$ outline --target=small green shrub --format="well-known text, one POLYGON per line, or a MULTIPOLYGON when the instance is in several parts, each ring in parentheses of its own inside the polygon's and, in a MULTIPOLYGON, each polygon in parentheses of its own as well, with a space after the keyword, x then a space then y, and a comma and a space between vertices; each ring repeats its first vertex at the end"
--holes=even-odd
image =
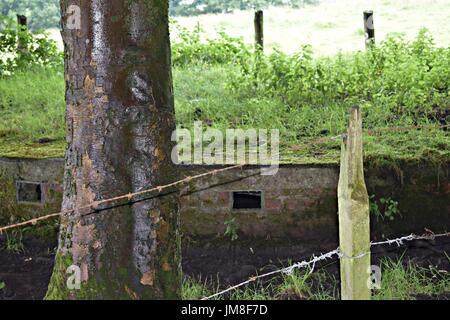
MULTIPOLYGON (((241 60, 240 71, 230 78, 228 85, 235 93, 243 97, 268 97, 280 99, 287 107, 287 111, 293 113, 300 109, 310 108, 318 110, 328 107, 345 110, 356 104, 364 107, 365 115, 365 126, 369 128, 383 126, 394 123, 413 124, 427 122, 448 122, 450 82, 450 48, 437 48, 426 30, 422 30, 414 41, 408 43, 401 36, 389 37, 371 50, 346 55, 340 54, 334 57, 314 58, 313 52, 310 46, 305 46, 297 53, 290 55, 277 51, 267 56, 259 56, 254 59, 241 60)), ((318 134, 321 128, 313 125, 303 128, 303 134, 313 136, 318 134)), ((345 117, 341 117, 337 125, 344 130, 346 122, 345 117)))
POLYGON ((370 198, 370 211, 377 219, 382 220, 388 220, 392 221, 402 214, 401 213, 398 207, 399 203, 391 198, 381 198, 377 201, 374 194, 370 198))
POLYGON ((11 75, 15 70, 28 68, 37 65, 41 66, 60 67, 63 62, 63 55, 58 49, 56 42, 50 39, 47 33, 43 32, 32 33, 25 29, 17 30, 14 21, 6 17, 0 15, 0 19, 3 28, 0 32, 0 75, 11 75))
POLYGON ((235 218, 228 218, 224 223, 226 227, 226 229, 224 235, 229 237, 231 241, 235 241, 239 239, 238 232, 238 226, 235 218))
POLYGON ((217 38, 208 38, 205 34, 200 25, 192 31, 181 27, 174 22, 172 26, 176 29, 177 37, 172 43, 172 58, 174 66, 186 66, 192 64, 233 64, 246 59, 250 56, 250 50, 248 46, 243 43, 242 39, 230 37, 225 32, 220 32, 217 38))
POLYGON ((23 238, 22 233, 19 229, 19 231, 15 231, 11 233, 6 233, 6 237, 5 248, 8 252, 16 254, 24 253, 25 249, 23 242, 23 238))
POLYGON ((208 281, 202 281, 201 279, 195 280, 197 279, 187 277, 187 278, 183 279, 182 288, 181 292, 182 300, 198 300, 203 298, 212 294, 208 288, 208 281))

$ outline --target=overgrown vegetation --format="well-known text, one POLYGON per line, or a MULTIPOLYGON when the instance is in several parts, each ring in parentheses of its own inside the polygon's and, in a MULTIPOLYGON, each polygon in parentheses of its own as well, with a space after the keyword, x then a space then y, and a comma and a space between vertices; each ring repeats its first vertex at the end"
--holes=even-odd
POLYGON ((57 68, 62 66, 63 62, 63 55, 58 49, 56 42, 50 39, 48 35, 44 32, 39 32, 33 33, 24 28, 17 29, 15 21, 4 16, 0 16, 0 22, 3 26, 0 33, 0 75, 10 75, 17 70, 23 70, 35 66, 45 66, 51 68, 57 68))
MULTIPOLYGON (((202 121, 205 125, 224 130, 230 128, 280 129, 282 161, 302 163, 338 163, 341 142, 329 139, 346 131, 348 109, 355 104, 362 106, 364 112, 365 144, 366 161, 376 164, 398 165, 403 162, 427 162, 441 163, 450 160, 450 139, 446 129, 414 129, 402 131, 388 131, 394 127, 409 127, 415 125, 447 125, 450 120, 450 48, 440 48, 435 45, 430 35, 423 30, 414 41, 409 42, 398 36, 389 38, 369 51, 331 57, 316 57, 309 46, 305 46, 296 54, 288 55, 278 51, 270 54, 255 56, 252 49, 241 40, 222 33, 216 38, 207 38, 200 26, 191 32, 173 24, 178 36, 173 43, 174 83, 178 126, 192 129, 194 121, 202 121)), ((27 68, 17 66, 12 74, 0 76, 0 143, 2 156, 54 157, 63 155, 64 137, 64 80, 59 55, 50 54, 52 64, 28 62, 27 68)))
POLYGON ((245 45, 241 39, 228 36, 225 32, 219 32, 218 37, 207 38, 200 24, 192 31, 180 26, 175 20, 171 25, 173 33, 177 35, 176 39, 172 44, 172 59, 174 67, 186 67, 194 64, 219 65, 231 65, 246 61, 251 58, 251 52, 249 46, 245 45))
MULTIPOLYGON (((447 272, 435 268, 431 266, 427 268, 421 267, 401 259, 385 259, 381 261, 380 266, 382 271, 381 288, 373 290, 372 300, 410 300, 432 298, 436 298, 441 295, 447 295, 450 291, 450 278, 447 272)), ((340 287, 337 278, 332 274, 322 269, 312 273, 308 271, 296 271, 291 274, 264 282, 260 282, 255 285, 236 290, 230 294, 217 298, 219 299, 244 300, 339 300, 340 287)), ((183 285, 182 292, 183 300, 197 300, 219 291, 219 286, 215 285, 210 281, 186 278, 183 285)))
POLYGON ((387 220, 392 221, 402 215, 398 207, 399 203, 391 198, 380 198, 378 201, 373 194, 370 198, 370 213, 374 215, 377 220, 383 220, 381 221, 387 220))
POLYGON ((25 249, 23 242, 23 236, 21 230, 10 233, 6 233, 5 249, 9 252, 12 253, 17 254, 24 253, 25 249))

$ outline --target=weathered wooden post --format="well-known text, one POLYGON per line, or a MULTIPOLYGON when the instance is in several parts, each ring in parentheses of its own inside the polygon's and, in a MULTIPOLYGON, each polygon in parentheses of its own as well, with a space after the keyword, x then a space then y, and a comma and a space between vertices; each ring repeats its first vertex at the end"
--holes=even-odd
POLYGON ((17 17, 17 21, 18 39, 17 50, 22 53, 27 51, 26 37, 24 36, 24 32, 28 31, 27 30, 27 17, 24 15, 19 15, 18 13, 17 17))
POLYGON ((254 27, 255 25, 255 48, 257 52, 262 52, 264 49, 264 36, 263 15, 263 10, 259 10, 255 12, 254 27))
POLYGON ((27 17, 24 15, 17 15, 17 22, 19 29, 21 29, 22 30, 27 28, 27 17))
POLYGON ((374 16, 373 11, 364 11, 363 16, 364 14, 364 21, 365 41, 366 49, 371 47, 375 42, 375 35, 374 20, 374 16))
POLYGON ((359 107, 354 107, 351 111, 347 136, 343 139, 341 155, 341 159, 340 176, 338 188, 339 216, 339 227, 340 249, 343 255, 340 260, 341 278, 341 298, 344 300, 369 300, 371 297, 371 291, 368 284, 368 280, 370 276, 370 233, 369 200, 364 178, 363 163, 362 120, 361 111, 359 107))

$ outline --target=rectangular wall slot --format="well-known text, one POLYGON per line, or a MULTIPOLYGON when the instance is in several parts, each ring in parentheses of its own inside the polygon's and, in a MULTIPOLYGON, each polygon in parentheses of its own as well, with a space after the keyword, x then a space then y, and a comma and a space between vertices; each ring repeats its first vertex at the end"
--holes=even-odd
POLYGON ((262 209, 262 192, 260 191, 241 191, 237 192, 233 192, 233 209, 262 209))
POLYGON ((24 181, 16 181, 17 202, 20 203, 43 204, 44 200, 43 192, 41 183, 24 181))

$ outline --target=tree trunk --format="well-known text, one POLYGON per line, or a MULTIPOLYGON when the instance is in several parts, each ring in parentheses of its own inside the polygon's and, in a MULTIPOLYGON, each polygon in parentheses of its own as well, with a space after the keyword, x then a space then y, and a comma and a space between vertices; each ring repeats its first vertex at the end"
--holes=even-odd
MULTIPOLYGON (((175 128, 168 21, 168 0, 156 0, 113 1, 107 0, 77 1, 61 0, 65 49, 66 111, 67 142, 63 210, 75 208, 100 200, 146 189, 177 180, 177 172, 170 156, 172 148, 171 135, 175 128), (78 9, 81 24, 73 23, 78 9)), ((179 216, 178 194, 155 198, 142 202, 94 213, 80 219, 68 219, 82 213, 76 212, 61 219, 59 246, 54 269, 46 299, 179 299, 181 284, 179 216), (81 287, 70 291, 66 283, 69 276, 66 272, 69 265, 80 269, 81 287)))

